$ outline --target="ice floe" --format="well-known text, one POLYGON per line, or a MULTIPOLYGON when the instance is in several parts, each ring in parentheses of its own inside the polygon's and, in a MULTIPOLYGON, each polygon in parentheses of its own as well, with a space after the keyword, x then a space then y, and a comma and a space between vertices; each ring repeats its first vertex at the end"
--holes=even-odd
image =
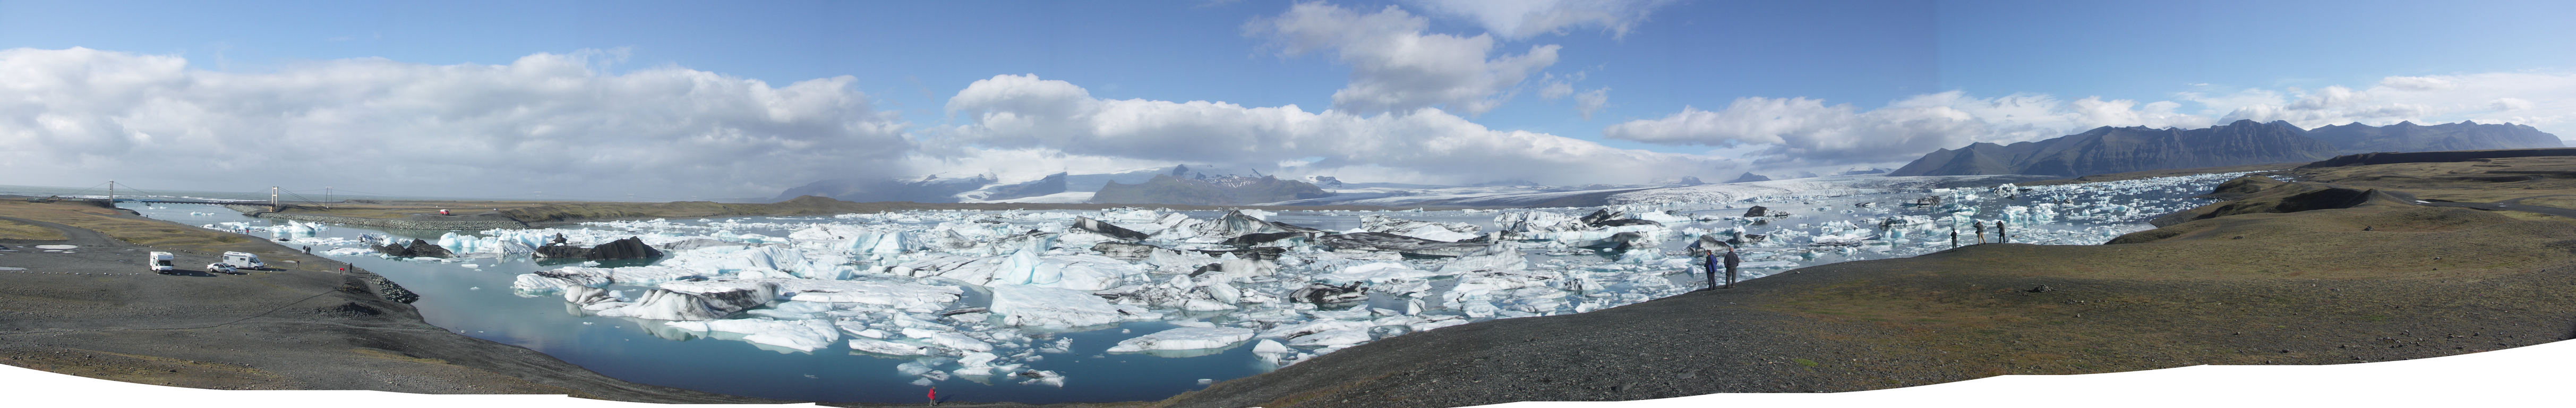
MULTIPOLYGON (((1073 350, 1066 332, 1134 329, 1107 351, 1179 358, 1251 346, 1253 358, 1281 366, 1393 336, 1494 319, 1583 313, 1700 289, 1703 260, 1692 258, 1683 246, 1705 235, 1737 247, 1745 279, 1823 263, 1910 256, 1950 249, 1953 230, 1964 245, 1976 245, 1975 226, 2005 223, 2013 243, 2090 245, 2145 228, 2144 220, 2207 202, 2191 198, 2235 173, 2066 185, 2019 186, 2028 177, 1835 177, 1627 191, 1531 192, 1527 195, 1608 194, 1610 206, 1456 211, 1179 211, 1137 207, 1095 211, 906 211, 809 217, 605 221, 553 228, 447 233, 433 241, 463 260, 520 256, 547 244, 593 246, 632 237, 665 253, 660 259, 562 264, 508 278, 515 294, 562 299, 574 313, 655 321, 657 328, 747 343, 782 352, 846 351, 907 360, 901 374, 929 385, 957 378, 1056 386, 1087 373, 1058 368, 1047 356, 1073 350)), ((410 238, 370 236, 354 240, 314 239, 317 252, 337 257, 378 255, 355 245, 407 243, 410 238)), ((282 226, 226 222, 209 228, 281 231, 285 236, 324 226, 289 222, 282 226)))

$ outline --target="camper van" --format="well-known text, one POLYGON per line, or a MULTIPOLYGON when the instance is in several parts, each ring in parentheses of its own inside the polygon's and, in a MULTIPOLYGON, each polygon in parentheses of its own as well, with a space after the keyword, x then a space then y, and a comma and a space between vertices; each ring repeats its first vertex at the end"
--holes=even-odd
POLYGON ((254 254, 243 252, 225 252, 222 263, 236 268, 256 270, 264 270, 267 266, 254 254))
POLYGON ((174 262, 175 258, 174 255, 168 252, 150 252, 147 263, 154 272, 161 274, 167 274, 171 272, 175 269, 174 262))

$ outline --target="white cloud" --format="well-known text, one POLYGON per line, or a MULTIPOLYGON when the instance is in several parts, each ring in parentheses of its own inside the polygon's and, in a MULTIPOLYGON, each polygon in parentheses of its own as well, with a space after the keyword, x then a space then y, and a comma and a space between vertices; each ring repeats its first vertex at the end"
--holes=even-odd
POLYGON ((1552 100, 1562 98, 1570 95, 1574 92, 1570 83, 1559 81, 1549 81, 1547 85, 1540 90, 1539 96, 1544 99, 1552 100))
POLYGON ((2529 100, 2507 97, 2509 98, 2499 98, 2492 101, 2488 105, 2491 109, 2499 111, 2510 111, 2532 109, 2535 105, 2529 100))
POLYGON ((2447 78, 2436 76, 2411 77, 2407 76, 2394 76, 2384 78, 2379 82, 2379 86, 2397 89, 2416 91, 2427 91, 2455 89, 2458 85, 2447 78))
POLYGON ((1369 177, 1353 181, 1396 181, 1454 183, 1523 179, 1548 183, 1634 183, 1658 177, 1695 175, 1703 178, 1735 174, 1737 163, 1714 157, 1611 148, 1594 142, 1532 132, 1494 130, 1437 109, 1427 108, 1405 114, 1358 115, 1339 110, 1307 112, 1296 106, 1248 107, 1220 102, 1095 99, 1072 83, 1006 74, 973 83, 950 100, 947 109, 974 122, 945 130, 953 139, 934 142, 974 146, 970 148, 928 147, 926 153, 970 158, 985 149, 1043 149, 1068 155, 1271 169, 1286 161, 1308 162, 1287 170, 1293 175, 1368 170, 1369 177))
POLYGON ((1601 109, 1606 105, 1609 88, 1604 87, 1581 93, 1574 96, 1577 111, 1584 120, 1590 120, 1593 114, 1601 109))
POLYGON ((881 173, 913 147, 902 121, 875 110, 847 76, 802 81, 779 88, 754 80, 668 66, 612 75, 591 66, 598 52, 529 55, 506 65, 426 65, 371 58, 312 62, 256 74, 192 70, 186 58, 82 49, 0 49, 0 116, 0 170, 24 184, 88 185, 111 177, 139 186, 169 189, 246 190, 276 185, 422 195, 492 195, 544 191, 551 195, 623 198, 629 192, 684 192, 716 196, 763 196, 817 179, 881 173))
POLYGON ((1913 96, 1866 112, 1847 104, 1827 106, 1821 99, 1741 97, 1724 109, 1709 111, 1690 107, 1664 118, 1629 121, 1604 128, 1604 137, 1660 144, 1725 146, 1772 167, 1904 162, 1937 148, 1957 148, 1973 142, 2009 143, 2053 138, 2105 126, 2131 126, 2197 128, 2239 120, 2284 121, 2306 128, 2353 123, 2387 125, 2406 120, 2426 124, 2463 122, 2527 124, 2556 135, 2576 134, 2567 124, 2576 114, 2576 96, 2576 74, 2518 72, 2386 78, 2366 90, 2331 85, 2320 89, 2247 89, 2224 94, 2176 93, 2176 101, 2105 100, 2095 96, 2066 102, 2045 94, 2016 94, 1992 98, 1974 98, 1957 91, 1913 96), (2185 112, 2186 103, 2198 105, 2197 112, 2185 112))
POLYGON ((1403 113, 1436 106, 1474 116, 1490 110, 1511 98, 1513 92, 1526 77, 1557 62, 1557 45, 1535 45, 1522 54, 1487 57, 1495 52, 1496 42, 1490 35, 1462 37, 1445 34, 1425 34, 1429 22, 1392 5, 1376 13, 1363 14, 1329 4, 1314 2, 1296 4, 1280 16, 1255 20, 1245 25, 1247 35, 1270 37, 1287 57, 1332 49, 1341 62, 1352 65, 1351 82, 1333 95, 1336 110, 1370 113, 1390 112, 1403 113))
POLYGON ((2010 143, 2055 137, 2101 126, 2206 126, 2206 118, 2172 113, 2175 103, 2151 103, 2144 109, 2133 109, 2135 101, 2089 98, 2065 103, 2045 95, 2017 94, 1994 98, 1975 98, 1955 91, 1914 96, 1879 109, 1863 111, 1848 104, 1827 106, 1821 99, 1741 97, 1722 110, 1705 111, 1690 107, 1666 118, 1629 121, 1604 128, 1605 137, 1653 143, 1714 145, 1752 144, 1769 146, 1755 154, 1758 163, 1810 166, 1902 162, 1938 148, 1957 148, 1972 142, 2010 143))
POLYGON ((2180 94, 2182 99, 2202 103, 2205 113, 2224 113, 2223 121, 2242 119, 2262 121, 2283 120, 2308 128, 2351 123, 2386 125, 2404 121, 2420 123, 2452 123, 2470 119, 2482 123, 2514 123, 2534 126, 2545 132, 2566 135, 2576 130, 2564 127, 2576 114, 2576 105, 2565 101, 2576 100, 2576 73, 2503 72, 2491 73, 2383 78, 2376 86, 2358 90, 2334 85, 2313 91, 2293 88, 2282 91, 2248 89, 2225 95, 2180 94))
POLYGON ((1564 34, 1569 28, 1598 27, 1613 34, 1614 38, 1622 37, 1647 18, 1655 9, 1671 4, 1673 0, 1418 0, 1413 3, 1433 13, 1475 21, 1492 33, 1511 39, 1523 39, 1542 34, 1564 34))

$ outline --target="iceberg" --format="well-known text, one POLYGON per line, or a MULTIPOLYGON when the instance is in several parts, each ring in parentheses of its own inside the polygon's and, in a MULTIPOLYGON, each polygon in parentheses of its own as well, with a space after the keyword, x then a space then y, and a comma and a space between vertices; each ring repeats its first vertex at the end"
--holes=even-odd
POLYGON ((1124 340, 1109 348, 1107 352, 1141 352, 1151 350, 1188 350, 1228 348, 1254 337, 1255 333, 1252 329, 1225 327, 1180 327, 1124 340))
POLYGON ((907 327, 900 331, 906 337, 917 339, 930 344, 968 352, 988 352, 994 349, 991 344, 963 335, 952 332, 907 327))
POLYGON ((912 346, 912 343, 894 343, 894 341, 876 341, 876 338, 850 338, 850 348, 854 351, 868 351, 868 354, 886 354, 886 356, 922 356, 922 354, 930 354, 930 350, 925 346, 912 346))
POLYGON ((1432 277, 1449 275, 1439 272, 1417 270, 1406 264, 1393 262, 1376 262, 1342 269, 1333 272, 1314 276, 1315 280, 1329 282, 1382 282, 1426 279, 1432 277))
POLYGON ((729 319, 725 320, 691 321, 671 321, 663 324, 673 327, 704 332, 726 332, 748 334, 741 340, 783 347, 809 352, 828 346, 839 338, 839 330, 827 322, 819 320, 782 321, 759 319, 729 319))
POLYGON ((1114 304, 1086 292, 1059 288, 1019 285, 1002 285, 992 287, 993 292, 991 312, 1003 317, 1005 323, 1014 326, 1067 328, 1102 325, 1125 321, 1160 320, 1164 314, 1136 306, 1114 304))

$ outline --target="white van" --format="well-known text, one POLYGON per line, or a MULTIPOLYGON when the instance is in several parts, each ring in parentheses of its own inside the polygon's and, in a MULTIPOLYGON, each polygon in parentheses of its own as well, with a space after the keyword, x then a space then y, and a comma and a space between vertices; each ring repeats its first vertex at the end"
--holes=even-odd
POLYGON ((174 255, 168 252, 150 252, 147 263, 152 271, 161 274, 168 274, 175 269, 174 262, 175 258, 174 255))
POLYGON ((254 254, 243 252, 225 252, 222 263, 234 267, 243 269, 262 270, 267 266, 254 254))

